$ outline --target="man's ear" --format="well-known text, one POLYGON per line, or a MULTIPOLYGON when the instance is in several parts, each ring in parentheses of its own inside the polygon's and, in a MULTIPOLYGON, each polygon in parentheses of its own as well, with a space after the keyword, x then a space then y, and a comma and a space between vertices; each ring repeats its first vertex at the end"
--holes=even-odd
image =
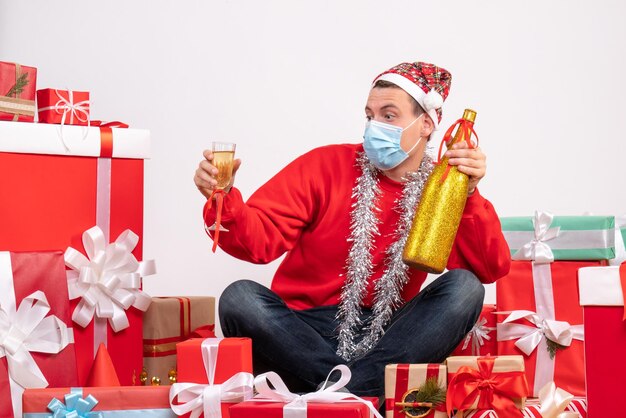
POLYGON ((420 135, 427 138, 431 135, 434 130, 434 124, 431 118, 428 114, 424 114, 424 117, 422 127, 422 131, 420 135))

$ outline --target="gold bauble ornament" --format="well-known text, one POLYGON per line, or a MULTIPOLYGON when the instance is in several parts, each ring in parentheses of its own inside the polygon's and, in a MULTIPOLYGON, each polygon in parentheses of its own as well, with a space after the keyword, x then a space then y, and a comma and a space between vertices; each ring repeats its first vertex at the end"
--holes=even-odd
POLYGON ((173 384, 177 382, 177 372, 175 369, 171 369, 168 373, 168 377, 170 384, 173 384))

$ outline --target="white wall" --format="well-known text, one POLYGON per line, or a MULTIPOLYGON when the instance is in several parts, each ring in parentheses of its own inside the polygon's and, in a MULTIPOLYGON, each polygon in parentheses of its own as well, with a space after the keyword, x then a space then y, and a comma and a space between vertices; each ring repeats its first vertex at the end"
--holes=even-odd
MULTIPOLYGON (((482 193, 492 201, 501 215, 530 215, 536 207, 567 215, 591 211, 599 215, 625 212, 626 194, 621 191, 625 82, 626 4, 619 1, 464 1, 428 2, 411 0, 381 1, 179 0, 36 1, 0 0, 0 59, 38 66, 38 86, 91 91, 93 115, 98 119, 121 120, 152 131, 153 155, 146 165, 144 257, 158 259, 159 275, 145 280, 145 289, 153 295, 206 294, 218 295, 230 281, 246 277, 268 284, 276 265, 258 266, 242 263, 220 252, 213 254, 201 223, 202 198, 191 181, 202 151, 213 139, 236 141, 243 164, 236 183, 246 197, 294 157, 320 144, 360 141, 364 122, 363 109, 370 82, 378 73, 402 61, 429 60, 452 71, 453 86, 445 107, 444 127, 460 116, 465 106, 479 111, 476 127, 488 159, 488 175, 481 184, 482 193)), ((486 300, 495 300, 491 287, 486 300)))

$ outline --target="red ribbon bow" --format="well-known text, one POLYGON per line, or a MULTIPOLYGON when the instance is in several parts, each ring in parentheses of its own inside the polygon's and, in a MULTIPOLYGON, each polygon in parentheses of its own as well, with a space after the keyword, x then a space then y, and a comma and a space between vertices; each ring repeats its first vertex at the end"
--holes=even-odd
MULTIPOLYGON (((215 230, 213 240, 212 252, 215 253, 218 245, 220 228, 221 224, 221 218, 223 206, 223 200, 225 192, 221 189, 214 189, 209 198, 206 206, 203 218, 205 219, 208 212, 212 207, 213 198, 215 198, 217 204, 216 213, 215 230)), ((208 229, 207 231, 205 226, 206 233, 209 234, 208 229)))
MULTIPOLYGON (((458 125, 458 131, 463 133, 462 141, 465 141, 468 145, 469 148, 476 148, 478 145, 478 137, 476 133, 473 128, 473 123, 465 119, 460 119, 450 126, 450 127, 446 132, 440 144, 438 155, 438 159, 436 164, 440 164, 442 160, 442 153, 444 142, 446 147, 450 146, 452 141, 452 133, 455 127, 458 125), (472 133, 476 139, 476 145, 471 141, 471 137, 472 133)), ((447 177, 447 176, 451 167, 449 164, 440 181, 443 183, 447 177)))
POLYGON ((493 409, 499 417, 523 417, 522 413, 515 405, 512 399, 525 397, 528 391, 526 379, 523 371, 515 371, 494 373, 493 369, 496 357, 487 356, 478 358, 478 370, 469 366, 461 366, 448 385, 446 404, 448 416, 454 409, 461 411, 473 408, 478 398, 477 409, 493 409))

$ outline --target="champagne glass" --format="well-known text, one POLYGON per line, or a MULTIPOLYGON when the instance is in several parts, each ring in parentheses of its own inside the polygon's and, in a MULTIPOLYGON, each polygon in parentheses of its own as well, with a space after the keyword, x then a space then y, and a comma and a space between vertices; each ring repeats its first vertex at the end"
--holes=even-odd
POLYGON ((234 156, 236 147, 236 143, 226 142, 220 142, 216 141, 212 143, 212 148, 213 158, 212 165, 217 168, 218 174, 216 175, 217 185, 210 198, 211 200, 215 196, 217 203, 217 212, 216 222, 208 228, 206 230, 213 231, 217 230, 227 232, 229 231, 227 229, 220 225, 222 205, 222 202, 224 191, 230 184, 232 177, 234 162, 234 156))

